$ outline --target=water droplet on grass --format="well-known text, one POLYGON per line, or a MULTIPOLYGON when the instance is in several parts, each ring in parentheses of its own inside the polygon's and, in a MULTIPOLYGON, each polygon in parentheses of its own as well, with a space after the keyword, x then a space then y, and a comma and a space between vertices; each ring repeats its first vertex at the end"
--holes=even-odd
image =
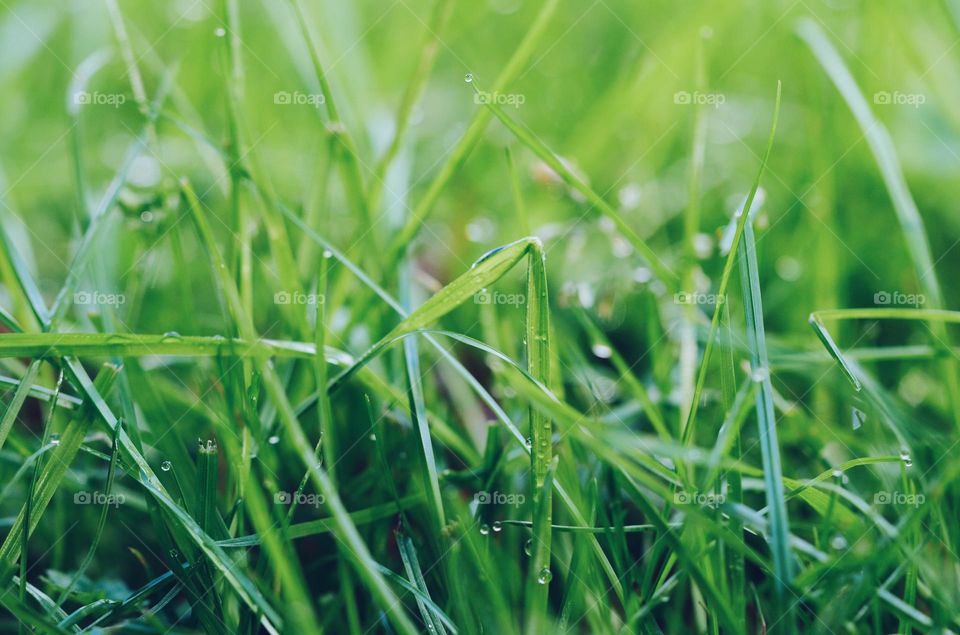
POLYGON ((533 556, 533 539, 528 539, 525 543, 524 547, 524 551, 527 556, 533 556))
POLYGON ((912 458, 907 448, 902 448, 899 455, 900 459, 906 468, 912 467, 913 463, 912 458))
POLYGON ((591 348, 592 353, 597 357, 603 359, 609 359, 612 355, 612 351, 611 347, 603 343, 594 343, 591 348))
POLYGON ((50 438, 50 444, 54 446, 58 446, 60 443, 60 434, 58 433, 53 433, 50 438))
POLYGON ((223 27, 219 27, 215 30, 214 34, 215 32, 216 37, 221 38, 225 36, 226 35, 226 31, 223 27))
POLYGON ((860 428, 867 419, 866 413, 853 406, 852 413, 852 426, 855 431, 860 428))
POLYGON ((485 523, 480 525, 479 530, 480 534, 485 536, 489 534, 490 532, 490 526, 485 523))
POLYGON ((502 531, 502 525, 501 521, 496 521, 492 524, 492 528, 493 532, 498 533, 502 531))
POLYGON ((545 567, 538 572, 537 583, 544 585, 549 583, 552 579, 552 573, 549 568, 545 567))
POLYGON ((269 437, 268 442, 272 445, 276 445, 279 441, 279 436, 275 435, 269 437))
POLYGON ((165 472, 169 472, 172 468, 172 463, 168 460, 166 460, 161 463, 161 470, 165 472))
POLYGON ((471 73, 467 73, 464 78, 464 81, 469 84, 473 82, 474 78, 473 74, 471 73))

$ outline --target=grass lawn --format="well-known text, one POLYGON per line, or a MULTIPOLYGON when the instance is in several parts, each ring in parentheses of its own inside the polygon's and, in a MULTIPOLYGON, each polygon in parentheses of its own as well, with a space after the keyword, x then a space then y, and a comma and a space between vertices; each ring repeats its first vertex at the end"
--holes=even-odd
POLYGON ((960 217, 956 206, 960 159, 960 3, 829 0, 647 2, 531 0, 44 1, 11 0, 0 7, 0 613, 0 633, 324 633, 369 634, 960 633, 960 310, 960 217))

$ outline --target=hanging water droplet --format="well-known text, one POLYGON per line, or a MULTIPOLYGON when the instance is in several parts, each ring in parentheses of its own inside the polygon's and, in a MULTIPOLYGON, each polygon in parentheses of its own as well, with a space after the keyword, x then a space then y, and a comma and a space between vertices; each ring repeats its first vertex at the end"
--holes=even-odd
POLYGON ((533 556, 533 539, 528 539, 525 543, 524 547, 524 551, 527 556, 533 556))
POLYGON ((53 433, 50 438, 50 444, 53 446, 58 446, 60 443, 60 434, 58 433, 53 433))
POLYGON ((490 532, 490 526, 485 523, 480 525, 479 530, 480 534, 483 535, 488 535, 490 532))
POLYGON ((172 468, 172 463, 168 460, 166 460, 161 463, 161 470, 165 472, 169 472, 172 468))
POLYGON ((612 355, 612 351, 611 347, 603 343, 599 343, 599 342, 592 345, 591 350, 594 355, 599 358, 604 359, 609 359, 612 355))
POLYGON ((529 437, 527 437, 524 442, 525 446, 528 450, 532 448, 532 439, 529 437))
POLYGON ((549 583, 552 579, 552 573, 549 568, 545 567, 539 571, 537 579, 537 583, 544 585, 549 583))
POLYGON ((496 521, 492 524, 492 528, 493 532, 498 533, 502 531, 502 525, 501 521, 496 521))
POLYGON ((900 460, 902 461, 905 467, 909 468, 913 466, 912 458, 907 448, 902 448, 899 455, 900 460))
POLYGON ((469 84, 470 83, 472 83, 474 78, 472 73, 467 73, 464 78, 465 82, 469 84))
POLYGON ((279 436, 275 435, 269 437, 268 441, 270 445, 275 445, 280 442, 279 441, 279 436))
POLYGON ((860 428, 866 420, 866 413, 862 411, 855 407, 852 407, 852 426, 855 431, 860 428))

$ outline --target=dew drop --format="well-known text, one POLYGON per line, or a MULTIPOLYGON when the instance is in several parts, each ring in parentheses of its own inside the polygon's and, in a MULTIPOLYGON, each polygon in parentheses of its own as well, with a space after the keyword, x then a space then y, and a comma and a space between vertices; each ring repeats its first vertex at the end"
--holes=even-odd
POLYGON ((174 559, 179 559, 180 554, 179 554, 178 550, 172 548, 169 552, 170 557, 174 559))
POLYGON ((830 547, 836 550, 840 550, 844 549, 848 546, 848 542, 844 536, 840 534, 835 534, 830 540, 830 547))
POLYGON ((866 420, 866 415, 867 414, 855 407, 853 407, 852 412, 852 426, 855 431, 860 428, 866 420))
POLYGON ((612 355, 612 351, 611 347, 603 343, 594 343, 591 348, 592 353, 597 357, 603 359, 609 359, 612 355))
POLYGON ((525 543, 524 547, 524 551, 527 556, 533 556, 533 539, 528 539, 525 543))
POLYGON ((474 77, 472 73, 467 73, 464 78, 464 81, 469 84, 473 82, 474 77))
POLYGON ((324 250, 323 255, 324 259, 329 259, 333 257, 333 255, 332 251, 328 250, 324 250))
POLYGON ((490 526, 485 523, 480 525, 479 531, 481 535, 488 535, 490 532, 490 526))
POLYGON ((838 479, 842 478, 843 474, 843 471, 839 469, 835 469, 834 471, 833 469, 832 475, 833 477, 838 479))
POLYGON ((161 470, 165 472, 169 472, 172 468, 172 463, 168 460, 166 460, 161 463, 161 470))
POLYGON ((912 467, 913 463, 912 458, 907 448, 902 448, 899 455, 900 459, 906 468, 912 467))
POLYGON ((145 211, 140 214, 140 218, 143 223, 149 223, 153 221, 154 217, 153 212, 149 211, 145 211))
POLYGON ((501 521, 495 521, 492 525, 492 530, 494 533, 498 533, 502 531, 502 525, 501 521))
POLYGON ((215 33, 216 37, 221 38, 225 36, 226 34, 226 30, 222 27, 218 27, 215 31, 215 33))
POLYGON ((270 445, 275 445, 280 442, 279 441, 279 436, 275 435, 269 437, 268 441, 270 445))
POLYGON ((532 448, 532 439, 529 437, 527 437, 524 442, 525 446, 528 450, 532 448))
POLYGON ((50 444, 53 446, 58 446, 60 443, 60 434, 58 433, 53 433, 50 438, 50 444))
POLYGON ((548 584, 552 579, 552 573, 549 568, 545 567, 538 572, 537 582, 542 585, 548 584))
POLYGON ((165 338, 180 338, 180 334, 176 331, 168 331, 163 334, 164 339, 165 338))

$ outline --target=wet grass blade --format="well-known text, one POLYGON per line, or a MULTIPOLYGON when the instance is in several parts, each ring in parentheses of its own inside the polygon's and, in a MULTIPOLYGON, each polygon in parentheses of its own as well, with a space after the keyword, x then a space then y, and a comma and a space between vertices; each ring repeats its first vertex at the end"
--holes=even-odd
POLYGON ((773 556, 777 593, 781 604, 777 622, 783 619, 787 632, 794 632, 792 609, 786 604, 794 601, 787 598, 787 590, 791 585, 795 566, 790 547, 789 531, 775 413, 766 340, 754 235, 752 228, 748 222, 742 236, 740 248, 740 266, 748 341, 750 349, 751 372, 760 384, 760 389, 756 394, 756 407, 770 530, 768 539, 773 556))

